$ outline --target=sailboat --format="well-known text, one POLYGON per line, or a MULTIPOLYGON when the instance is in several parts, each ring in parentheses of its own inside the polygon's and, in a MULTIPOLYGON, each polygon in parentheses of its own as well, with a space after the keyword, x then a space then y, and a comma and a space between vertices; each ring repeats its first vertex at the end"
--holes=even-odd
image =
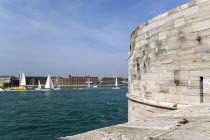
POLYGON ((92 81, 91 83, 89 77, 87 82, 85 82, 89 85, 85 88, 91 88, 90 83, 91 85, 92 81))
POLYGON ((118 83, 117 76, 115 82, 115 87, 112 87, 112 89, 121 89, 118 87, 118 83))
POLYGON ((54 86, 51 79, 50 75, 48 73, 48 77, 45 85, 45 89, 41 90, 44 91, 49 91, 54 90, 54 86))
POLYGON ((57 88, 54 89, 56 90, 61 90, 61 88, 58 77, 57 76, 56 81, 57 88))
POLYGON ((20 71, 19 82, 19 87, 15 88, 13 88, 13 90, 17 90, 22 91, 23 90, 27 90, 26 85, 26 81, 25 74, 24 73, 20 71))
POLYGON ((40 80, 38 80, 38 87, 34 89, 37 90, 41 91, 42 90, 40 80))

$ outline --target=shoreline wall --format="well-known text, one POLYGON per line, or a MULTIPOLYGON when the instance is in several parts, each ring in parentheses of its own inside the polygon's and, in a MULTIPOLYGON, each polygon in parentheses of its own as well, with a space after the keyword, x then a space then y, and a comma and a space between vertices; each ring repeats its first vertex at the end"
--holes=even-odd
POLYGON ((193 1, 178 7, 156 17, 150 20, 138 27, 132 32, 128 64, 128 76, 129 90, 127 94, 129 107, 128 112, 128 121, 134 121, 153 116, 157 114, 197 104, 210 102, 210 0, 193 0, 193 1))

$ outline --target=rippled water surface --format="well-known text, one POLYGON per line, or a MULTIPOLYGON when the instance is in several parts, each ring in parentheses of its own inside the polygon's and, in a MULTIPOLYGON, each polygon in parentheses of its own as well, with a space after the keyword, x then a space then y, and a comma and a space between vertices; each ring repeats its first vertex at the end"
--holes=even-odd
POLYGON ((61 91, 43 92, 32 91, 18 92, 0 92, 0 140, 46 140, 58 137, 65 136, 69 136, 99 128, 117 124, 127 122, 127 99, 125 95, 127 91, 127 86, 118 90, 113 90, 110 88, 84 89, 65 89, 61 91))

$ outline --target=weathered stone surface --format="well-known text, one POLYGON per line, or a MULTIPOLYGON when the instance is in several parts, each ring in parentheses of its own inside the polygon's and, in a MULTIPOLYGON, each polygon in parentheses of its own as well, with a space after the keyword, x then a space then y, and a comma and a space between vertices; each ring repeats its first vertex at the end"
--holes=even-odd
POLYGON ((210 27, 210 19, 206 19, 208 20, 204 20, 192 23, 193 31, 194 32, 202 30, 209 29, 210 27))
MULTIPOLYGON (((203 83, 202 79, 210 79, 210 0, 195 0, 174 9, 173 9, 162 15, 155 17, 139 27, 132 33, 131 40, 131 47, 133 43, 132 39, 137 41, 135 42, 136 48, 131 54, 132 48, 130 54, 134 57, 129 57, 128 61, 129 65, 129 84, 134 86, 129 86, 129 100, 131 95, 136 96, 132 100, 137 100, 143 104, 150 104, 162 107, 169 108, 176 106, 176 108, 181 108, 187 105, 195 105, 204 102, 209 102, 210 92, 205 91, 205 95, 203 97, 203 91, 202 87, 203 83), (140 84, 136 84, 134 80, 144 80, 140 84)), ((144 105, 139 114, 131 111, 132 112, 128 119, 133 121, 136 119, 143 118, 155 114, 146 109, 146 105, 144 105), (136 116, 132 116, 133 113, 136 116)), ((157 106, 155 109, 158 110, 157 106)))
POLYGON ((109 127, 96 130, 77 135, 73 136, 63 137, 55 139, 56 140, 173 140, 208 140, 210 137, 210 104, 202 104, 200 105, 186 108, 157 115, 154 117, 134 122, 127 123, 109 127))

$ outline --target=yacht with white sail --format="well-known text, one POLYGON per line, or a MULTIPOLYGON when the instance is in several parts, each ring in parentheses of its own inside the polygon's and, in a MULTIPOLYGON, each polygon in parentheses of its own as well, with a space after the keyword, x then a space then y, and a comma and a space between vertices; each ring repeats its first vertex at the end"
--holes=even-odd
POLYGON ((54 90, 54 86, 50 76, 49 73, 47 79, 45 86, 45 88, 41 91, 50 91, 54 90))
POLYGON ((24 73, 20 71, 19 80, 19 87, 11 88, 7 88, 3 90, 7 91, 23 91, 27 90, 26 85, 26 81, 25 74, 24 73))
POLYGON ((62 89, 59 82, 59 78, 57 76, 56 81, 56 85, 57 87, 53 90, 62 90, 62 89))
POLYGON ((39 79, 38 81, 38 87, 34 89, 36 90, 39 91, 43 90, 42 89, 41 84, 39 79))
POLYGON ((112 87, 112 89, 121 89, 118 87, 118 83, 117 76, 115 82, 115 87, 112 87))

